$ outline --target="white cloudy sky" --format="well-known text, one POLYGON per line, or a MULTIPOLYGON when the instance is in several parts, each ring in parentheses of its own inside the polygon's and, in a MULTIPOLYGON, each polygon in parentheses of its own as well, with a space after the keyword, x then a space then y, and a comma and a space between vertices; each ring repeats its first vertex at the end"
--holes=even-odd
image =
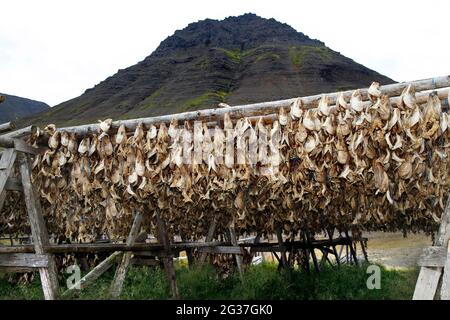
POLYGON ((349 0, 335 1, 315 0, 311 1, 257 0, 230 0, 222 1, 204 0, 126 1, 104 0, 0 0, 0 92, 41 100, 54 105, 79 95, 87 88, 91 87, 117 71, 144 59, 166 38, 189 23, 207 18, 222 19, 228 16, 252 12, 267 18, 274 18, 289 25, 313 38, 322 40, 329 47, 365 65, 398 81, 403 81, 450 74, 450 0, 374 0, 368 1, 349 0))

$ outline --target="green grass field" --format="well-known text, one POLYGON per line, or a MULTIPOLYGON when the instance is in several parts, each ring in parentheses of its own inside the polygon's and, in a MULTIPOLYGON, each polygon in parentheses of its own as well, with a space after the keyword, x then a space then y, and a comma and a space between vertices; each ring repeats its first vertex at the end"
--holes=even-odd
MULTIPOLYGON (((381 289, 368 290, 366 284, 367 278, 366 267, 344 266, 337 268, 328 267, 319 274, 308 275, 302 272, 295 270, 289 273, 276 271, 276 265, 266 264, 251 267, 245 272, 242 282, 236 274, 231 274, 227 279, 219 279, 216 273, 212 268, 207 266, 190 269, 181 266, 177 267, 177 281, 182 299, 271 299, 275 300, 302 299, 310 300, 333 299, 345 300, 352 299, 411 299, 418 273, 418 269, 394 270, 381 267, 381 289)), ((128 273, 121 299, 171 299, 168 283, 162 270, 156 269, 132 267, 128 273)), ((0 299, 44 299, 37 275, 33 283, 25 285, 14 285, 8 282, 5 277, 0 275, 0 299)), ((109 286, 115 272, 111 270, 100 277, 90 288, 72 293, 65 299, 107 299, 109 286)), ((62 278, 61 286, 66 282, 62 278)))

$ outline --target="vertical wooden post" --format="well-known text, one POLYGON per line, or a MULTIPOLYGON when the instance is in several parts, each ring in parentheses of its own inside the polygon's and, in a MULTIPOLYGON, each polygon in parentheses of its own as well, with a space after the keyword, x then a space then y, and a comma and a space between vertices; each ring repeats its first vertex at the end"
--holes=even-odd
MULTIPOLYGON (((234 246, 238 247, 238 243, 236 234, 234 226, 234 220, 232 224, 229 228, 231 244, 234 246)), ((241 280, 243 279, 243 268, 242 264, 243 264, 242 256, 240 255, 234 255, 235 257, 238 270, 241 280)))
POLYGON ((336 260, 336 263, 339 267, 340 263, 340 259, 336 248, 336 245, 333 244, 333 242, 334 228, 331 228, 327 230, 328 237, 330 242, 332 246, 333 252, 334 255, 336 260))
MULTIPOLYGON (((132 256, 132 252, 125 252, 123 254, 121 262, 116 270, 115 275, 110 288, 110 293, 111 297, 115 299, 119 297, 122 291, 124 280, 130 264, 132 256)), ((143 212, 137 212, 132 225, 131 230, 128 236, 126 244, 130 246, 134 244, 140 230, 143 218, 143 212)))
POLYGON ((357 266, 358 264, 358 262, 356 253, 353 246, 353 233, 351 239, 348 232, 349 231, 345 231, 346 238, 348 239, 349 243, 349 248, 351 256, 350 257, 350 264, 352 261, 352 259, 357 266))
POLYGON ((283 269, 289 269, 286 255, 286 250, 284 244, 282 235, 282 231, 280 227, 279 226, 276 230, 276 232, 278 243, 281 249, 280 256, 281 261, 283 269))
POLYGON ((162 258, 165 270, 170 283, 171 287, 172 294, 175 299, 179 299, 180 297, 176 281, 176 277, 175 270, 171 253, 169 240, 166 229, 166 225, 161 217, 158 209, 156 212, 157 227, 158 237, 159 242, 164 246, 165 256, 162 258))
POLYGON ((59 294, 59 287, 54 256, 46 253, 45 247, 49 245, 49 238, 42 212, 40 201, 35 189, 32 184, 31 179, 31 170, 30 159, 28 155, 23 155, 20 160, 20 170, 26 206, 30 223, 33 240, 36 254, 47 255, 48 261, 48 268, 39 268, 40 276, 45 299, 50 300, 58 299, 59 294))
MULTIPOLYGON (((439 281, 441 277, 443 269, 442 267, 425 267, 421 267, 421 268, 416 285, 415 290, 413 297, 413 300, 433 300, 436 294, 439 285, 439 281)), ((446 206, 443 213, 441 217, 441 222, 435 243, 435 246, 447 246, 449 241, 450 233, 450 197, 449 195, 446 206)))
MULTIPOLYGON (((208 232, 205 239, 205 242, 211 242, 213 239, 215 232, 217 224, 217 218, 214 216, 213 220, 208 230, 208 232)), ((203 264, 206 260, 208 253, 206 252, 202 252, 202 253, 199 260, 200 264, 203 264)))
POLYGON ((450 300, 450 241, 448 245, 448 246, 446 262, 445 263, 442 281, 440 296, 441 300, 450 300))
POLYGON ((315 252, 314 248, 311 241, 310 236, 308 231, 305 231, 305 232, 307 243, 310 249, 310 251, 312 258, 313 262, 316 272, 319 272, 320 270, 320 269, 315 252))

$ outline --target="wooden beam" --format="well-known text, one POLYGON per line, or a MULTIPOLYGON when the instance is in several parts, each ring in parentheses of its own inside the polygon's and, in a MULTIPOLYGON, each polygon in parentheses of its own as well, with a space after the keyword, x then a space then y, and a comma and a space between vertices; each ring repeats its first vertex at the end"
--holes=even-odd
POLYGON ((38 127, 34 125, 30 125, 30 126, 23 128, 10 132, 1 135, 0 138, 17 139, 29 136, 36 133, 38 129, 38 127))
POLYGON ((176 276, 174 267, 173 262, 173 257, 171 256, 171 252, 169 240, 167 233, 167 229, 165 223, 160 214, 158 209, 155 214, 156 216, 157 224, 158 240, 163 246, 166 253, 166 256, 162 258, 164 266, 171 288, 172 294, 175 299, 179 299, 180 297, 176 280, 176 276))
POLYGON ((48 267, 48 259, 47 255, 41 254, 2 254, 0 257, 0 267, 19 267, 40 268, 44 268, 48 267))
MULTIPOLYGON (((234 221, 231 226, 229 228, 230 236, 231 240, 231 244, 240 250, 242 249, 238 246, 238 241, 235 230, 234 225, 234 221)), ((234 256, 236 261, 237 267, 241 280, 243 279, 243 264, 242 257, 241 255, 237 255, 235 254, 234 256)))
MULTIPOLYGON (((123 254, 122 259, 117 269, 112 283, 110 289, 110 293, 111 297, 115 299, 119 297, 122 291, 124 280, 130 264, 132 256, 132 252, 127 252, 123 254)), ((127 245, 133 245, 139 233, 141 226, 143 218, 143 213, 137 212, 132 225, 127 241, 127 245)))
MULTIPOLYGON (((47 253, 43 247, 49 245, 49 239, 42 213, 41 205, 36 191, 31 182, 31 170, 30 159, 28 155, 23 155, 20 160, 20 170, 24 194, 24 198, 29 220, 36 254, 42 255, 47 253)), ((44 293, 45 299, 50 300, 58 299, 59 287, 54 258, 52 255, 48 255, 48 266, 45 268, 39 268, 42 286, 44 293)))
MULTIPOLYGON (((217 219, 214 215, 213 221, 212 221, 207 233, 205 241, 207 243, 212 241, 216 230, 217 223, 217 219)), ((201 264, 205 263, 207 256, 207 252, 203 252, 201 255, 199 260, 200 264, 201 264)))
POLYGON ((440 295, 441 300, 450 300, 450 244, 449 242, 447 249, 446 258, 442 280, 440 295))
POLYGON ((120 258, 123 252, 115 252, 109 256, 95 267, 87 274, 77 282, 71 287, 63 293, 63 296, 76 289, 80 289, 81 290, 86 288, 96 280, 114 264, 118 258, 120 258))
POLYGON ((36 269, 31 267, 4 267, 0 266, 0 273, 23 273, 32 272, 36 271, 36 269))
POLYGON ((0 191, 0 214, 2 210, 3 209, 4 203, 6 199, 6 191, 4 190, 2 191, 0 191))
POLYGON ((418 264, 421 267, 444 267, 446 260, 447 254, 447 250, 445 247, 441 246, 431 246, 423 249, 421 256, 419 257, 418 264))
POLYGON ((13 139, 14 143, 14 148, 18 151, 25 153, 34 155, 46 153, 44 152, 47 150, 49 149, 46 147, 33 147, 28 144, 28 143, 22 140, 18 139, 13 139))
MULTIPOLYGON (((104 252, 125 251, 142 252, 144 251, 151 252, 155 255, 161 254, 164 250, 163 244, 157 243, 136 243, 130 246, 125 243, 85 243, 79 244, 76 243, 72 244, 49 244, 44 247, 47 253, 95 253, 104 252)), ((169 244, 171 250, 176 251, 182 251, 188 248, 198 248, 214 246, 221 246, 230 245, 230 242, 223 242, 215 241, 213 242, 194 242, 169 244)), ((0 246, 0 253, 34 253, 34 245, 16 245, 14 246, 0 246)))
POLYGON ((282 231, 281 227, 278 227, 276 231, 277 238, 279 246, 281 249, 280 257, 282 266, 286 270, 290 268, 289 267, 286 255, 286 248, 284 244, 283 238, 282 231))
MULTIPOLYGON (((111 126, 113 129, 123 125, 130 131, 135 130, 136 126, 140 123, 146 126, 153 124, 158 124, 163 122, 167 123, 174 119, 180 122, 192 120, 203 120, 210 121, 222 117, 227 113, 232 117, 240 117, 276 113, 282 107, 289 107, 297 98, 236 106, 225 108, 219 108, 186 112, 155 117, 114 121, 111 126)), ((379 87, 382 93, 391 96, 399 96, 406 87, 410 84, 414 85, 416 91, 433 90, 450 86, 450 76, 444 76, 428 79, 387 85, 379 87)), ((97 132, 99 129, 99 124, 87 124, 87 125, 59 128, 58 131, 74 132, 82 136, 90 132, 97 132)), ((315 106, 324 94, 320 94, 301 98, 304 104, 315 106)), ((330 104, 334 104, 340 93, 335 92, 326 94, 330 100, 330 104)), ((349 99, 354 91, 353 89, 343 92, 344 98, 349 99)), ((368 96, 368 88, 359 90, 365 100, 368 96)))
POLYGON ((10 148, 3 151, 2 157, 0 161, 0 194, 5 188, 5 186, 10 176, 17 156, 17 152, 14 149, 10 148))
POLYGON ((235 246, 218 246, 216 247, 207 247, 199 248, 198 250, 203 253, 218 254, 225 254, 242 255, 242 251, 241 247, 235 246))
MULTIPOLYGON (((443 267, 435 267, 423 266, 420 271, 413 296, 413 300, 433 300, 435 297, 443 270, 443 267)), ((441 222, 434 246, 440 246, 447 247, 450 234, 450 197, 449 195, 446 206, 442 214, 441 218, 441 222)))
POLYGON ((14 123, 12 122, 5 122, 7 123, 0 124, 0 133, 2 133, 10 131, 15 129, 16 127, 14 123))

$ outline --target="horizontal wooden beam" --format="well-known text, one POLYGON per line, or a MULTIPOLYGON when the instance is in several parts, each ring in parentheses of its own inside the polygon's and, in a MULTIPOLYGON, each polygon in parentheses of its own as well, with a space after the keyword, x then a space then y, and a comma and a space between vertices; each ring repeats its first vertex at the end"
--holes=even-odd
POLYGON ((7 123, 0 124, 0 133, 2 133, 10 131, 15 129, 16 127, 14 123, 12 122, 5 122, 7 123))
POLYGON ((208 253, 213 254, 242 254, 242 248, 238 246, 239 247, 233 246, 218 246, 216 247, 207 247, 199 248, 199 251, 208 253))
POLYGON ((0 266, 0 273, 21 273, 32 272, 36 271, 36 268, 26 267, 4 267, 0 266))
MULTIPOLYGON (((47 253, 87 253, 125 251, 141 252, 141 254, 159 256, 163 254, 164 249, 162 245, 158 243, 136 243, 132 245, 128 245, 124 243, 86 243, 82 244, 52 244, 44 247, 47 253)), ((292 248, 319 248, 324 246, 339 245, 347 245, 354 241, 367 241, 367 238, 361 238, 355 239, 343 237, 331 240, 315 240, 308 244, 301 241, 289 242, 285 242, 284 249, 288 250, 292 248)), ((171 250, 175 252, 197 247, 200 251, 204 248, 223 247, 218 250, 229 250, 224 248, 237 248, 232 246, 230 242, 225 242, 213 241, 211 242, 180 242, 170 244, 171 250)), ((265 252, 280 251, 281 249, 278 243, 239 243, 238 247, 251 248, 252 252, 265 252)), ((33 253, 34 249, 33 245, 18 245, 16 246, 0 246, 0 254, 13 253, 33 253)), ((228 249, 232 251, 236 249, 228 249)))
MULTIPOLYGON (((51 253, 86 253, 124 251, 137 251, 135 252, 143 251, 154 252, 156 256, 164 249, 162 245, 157 243, 136 243, 132 245, 127 245, 123 243, 114 244, 114 243, 87 243, 83 244, 54 244, 46 246, 45 247, 46 252, 51 253)), ((223 242, 190 242, 186 243, 175 243, 170 245, 172 250, 184 250, 188 248, 196 248, 226 245, 229 243, 223 242)), ((33 245, 21 245, 19 246, 0 246, 0 254, 5 253, 31 253, 35 251, 33 245)))
POLYGON ((46 268, 48 265, 48 258, 46 255, 42 255, 25 253, 18 254, 14 253, 15 254, 0 254, 0 266, 5 267, 19 267, 40 268, 46 268))
POLYGON ((419 258, 418 263, 419 266, 424 267, 444 267, 446 261, 447 255, 447 248, 443 246, 431 246, 423 249, 422 254, 419 258))
POLYGON ((12 139, 17 139, 29 136, 30 135, 37 132, 38 128, 38 127, 34 125, 30 125, 30 126, 23 128, 1 135, 0 137, 12 139))
MULTIPOLYGON (((247 117, 262 114, 269 114, 276 113, 279 108, 290 106, 297 98, 243 105, 223 108, 208 109, 153 117, 114 121, 111 126, 113 129, 123 125, 129 130, 134 130, 139 123, 148 126, 152 124, 158 124, 163 122, 168 123, 174 119, 180 122, 194 120, 200 120, 211 121, 228 114, 232 117, 247 117)), ((408 85, 412 84, 416 91, 433 90, 450 86, 450 76, 445 76, 428 79, 387 85, 380 87, 381 92, 391 97, 399 96, 408 85)), ((90 132, 97 132, 99 129, 99 123, 69 127, 59 128, 58 131, 74 132, 80 135, 84 135, 90 132)), ((323 95, 327 95, 331 104, 335 103, 341 92, 333 92, 335 93, 321 94, 301 98, 305 105, 313 105, 310 107, 315 107, 323 95)), ((368 94, 368 88, 360 89, 363 99, 367 100, 368 94)), ((355 90, 350 90, 343 92, 345 99, 349 99, 355 90)))

